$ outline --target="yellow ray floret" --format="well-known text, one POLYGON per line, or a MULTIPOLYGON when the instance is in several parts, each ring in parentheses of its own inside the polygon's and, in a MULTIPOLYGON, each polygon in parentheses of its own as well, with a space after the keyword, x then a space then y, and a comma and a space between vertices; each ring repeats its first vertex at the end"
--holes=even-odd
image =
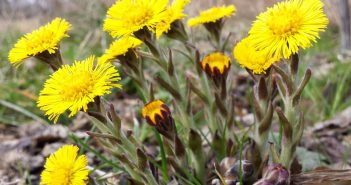
POLYGON ((292 54, 296 54, 300 47, 304 49, 309 47, 313 44, 310 42, 316 42, 316 39, 319 38, 319 32, 324 31, 329 21, 323 11, 324 4, 319 0, 287 0, 278 3, 271 8, 268 8, 267 11, 258 15, 249 33, 253 40, 256 48, 264 51, 274 58, 289 58, 292 54))
POLYGON ((264 52, 262 51, 258 51, 252 44, 252 39, 248 37, 249 38, 245 38, 238 43, 235 47, 233 51, 234 57, 236 60, 241 66, 250 70, 254 73, 257 74, 264 74, 267 69, 276 61, 278 61, 270 57, 264 52))
POLYGON ((188 25, 192 27, 194 27, 203 24, 213 22, 215 22, 220 19, 225 17, 229 17, 235 14, 236 10, 235 6, 233 5, 229 5, 231 6, 214 7, 210 9, 200 12, 200 15, 194 18, 189 19, 188 21, 188 25))
POLYGON ((38 101, 38 107, 48 115, 49 119, 54 121, 56 123, 59 116, 67 110, 70 110, 70 117, 74 115, 81 110, 86 111, 90 102, 94 102, 94 98, 98 96, 102 96, 111 92, 111 88, 116 87, 120 88, 122 86, 117 82, 121 79, 118 70, 110 63, 99 63, 94 67, 94 55, 82 61, 77 61, 72 65, 63 65, 59 70, 52 74, 50 78, 46 81, 43 89, 40 93, 38 101))
POLYGON ((46 161, 44 168, 45 168, 41 175, 41 183, 39 184, 46 185, 85 185, 88 178, 88 174, 89 172, 87 168, 88 160, 86 156, 82 155, 78 156, 78 152, 79 148, 77 146, 69 145, 65 145, 49 156, 46 161))
POLYGON ((51 54, 55 53, 59 46, 59 43, 63 37, 68 37, 67 33, 71 26, 66 20, 60 18, 56 18, 51 22, 46 25, 39 28, 39 29, 35 30, 31 33, 29 33, 20 38, 13 48, 10 50, 8 58, 11 63, 17 66, 21 64, 23 61, 25 59, 32 56, 35 56, 45 51, 49 52, 51 54))
POLYGON ((213 53, 205 57, 201 64, 202 69, 211 74, 215 75, 216 71, 217 69, 220 75, 225 73, 229 70, 231 63, 231 62, 230 58, 222 53, 218 52, 214 53, 213 53))
POLYGON ((128 52, 128 50, 135 48, 142 44, 142 41, 136 38, 129 36, 125 36, 113 42, 101 57, 99 57, 98 61, 101 62, 109 62, 114 59, 115 59, 119 56, 124 55, 128 52))
POLYGON ((183 13, 185 6, 189 4, 190 2, 190 0, 174 0, 171 5, 172 6, 168 7, 162 20, 156 26, 156 35, 158 39, 163 33, 167 33, 171 28, 171 24, 175 21, 183 18, 187 15, 183 13))
POLYGON ((104 30, 110 33, 112 37, 117 37, 129 35, 145 27, 154 32, 156 24, 160 22, 163 19, 168 2, 168 0, 119 0, 109 9, 107 13, 107 17, 104 23, 104 30))

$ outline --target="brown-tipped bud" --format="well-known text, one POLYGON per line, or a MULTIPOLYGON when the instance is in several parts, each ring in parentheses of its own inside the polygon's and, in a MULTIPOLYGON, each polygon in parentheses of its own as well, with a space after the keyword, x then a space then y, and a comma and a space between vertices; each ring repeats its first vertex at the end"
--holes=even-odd
POLYGON ((267 85, 264 78, 262 77, 261 77, 258 84, 257 88, 258 88, 257 90, 259 99, 262 100, 267 100, 268 96, 268 90, 267 85))
POLYGON ((195 153, 199 153, 197 152, 201 151, 202 147, 202 141, 201 137, 195 130, 191 129, 189 134, 189 138, 188 145, 191 150, 195 153))
POLYGON ((264 174, 263 178, 271 182, 273 182, 274 185, 288 185, 289 183, 289 178, 290 176, 288 170, 285 169, 281 164, 277 164, 273 163, 268 166, 264 174))
POLYGON ((231 61, 229 57, 223 54, 224 53, 216 52, 218 53, 213 53, 205 57, 201 63, 201 67, 203 71, 204 71, 211 77, 215 79, 221 78, 226 76, 229 70, 231 65, 231 61))
POLYGON ((160 100, 155 100, 146 104, 142 110, 142 117, 146 120, 149 125, 156 127, 157 130, 168 139, 172 140, 174 139, 174 135, 176 135, 176 131, 173 118, 170 111, 169 107, 163 102, 160 100))

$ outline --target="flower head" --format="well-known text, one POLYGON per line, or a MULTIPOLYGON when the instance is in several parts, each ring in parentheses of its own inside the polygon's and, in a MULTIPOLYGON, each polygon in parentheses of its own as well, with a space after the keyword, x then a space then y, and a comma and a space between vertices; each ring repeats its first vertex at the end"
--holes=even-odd
POLYGON ((158 39, 163 33, 167 33, 171 28, 172 23, 178 20, 183 18, 187 15, 183 13, 183 11, 186 5, 190 3, 190 0, 174 0, 171 5, 171 6, 166 9, 165 14, 161 22, 159 22, 156 26, 156 35, 158 39))
POLYGON ((259 51, 252 45, 252 41, 250 37, 247 37, 239 42, 234 48, 233 53, 236 60, 241 66, 251 70, 253 73, 258 74, 264 74, 265 72, 276 60, 270 57, 264 52, 263 51, 259 51))
POLYGON ((254 42, 255 47, 259 50, 263 50, 275 58, 289 58, 292 54, 296 54, 300 48, 306 49, 312 45, 311 41, 316 42, 317 37, 319 39, 319 32, 324 31, 329 21, 323 11, 324 4, 319 0, 287 0, 278 3, 271 8, 257 16, 257 20, 253 24, 252 28, 249 32, 250 36, 254 42))
POLYGON ((56 53, 59 48, 59 43, 63 37, 68 37, 67 33, 71 26, 66 20, 60 18, 56 18, 51 22, 46 25, 39 28, 39 29, 35 30, 31 33, 28 33, 18 40, 14 47, 10 51, 8 56, 9 62, 17 66, 20 65, 23 61, 25 59, 32 56, 36 56, 44 52, 48 52, 50 54, 56 53))
POLYGON ((119 56, 124 55, 131 49, 133 49, 137 47, 142 44, 142 41, 136 38, 128 36, 124 37, 123 37, 113 42, 105 52, 105 54, 98 58, 99 62, 109 62, 114 59, 115 59, 119 56))
POLYGON ((120 76, 117 69, 110 63, 99 63, 94 67, 94 55, 82 61, 77 61, 72 65, 64 65, 57 71, 52 74, 50 78, 46 81, 43 89, 40 93, 38 101, 38 107, 47 113, 44 113, 50 117, 48 118, 56 123, 59 116, 67 110, 70 110, 70 117, 74 115, 81 110, 86 111, 90 102, 94 102, 94 98, 98 96, 102 96, 111 92, 111 88, 116 87, 120 88, 122 86, 116 82, 120 81, 120 76))
POLYGON ((201 66, 204 71, 209 75, 212 76, 219 76, 227 74, 231 64, 231 62, 230 58, 222 53, 218 52, 214 53, 213 53, 205 57, 201 63, 201 66))
POLYGON ((44 168, 45 168, 41 175, 41 183, 39 184, 46 185, 85 185, 88 178, 88 172, 87 165, 88 161, 86 156, 82 155, 78 156, 78 152, 79 148, 77 146, 69 145, 65 145, 49 156, 46 161, 44 168))
POLYGON ((194 18, 189 19, 188 21, 188 25, 192 27, 207 23, 215 22, 225 17, 229 17, 235 14, 236 9, 234 5, 229 5, 231 6, 214 7, 210 9, 200 12, 200 15, 194 18))
POLYGON ((155 101, 150 102, 144 106, 144 107, 142 110, 142 114, 143 118, 145 118, 149 124, 153 125, 157 125, 161 124, 162 121, 167 119, 167 117, 171 115, 171 113, 169 109, 164 103, 163 101, 159 100, 153 100, 155 101))
POLYGON ((175 126, 174 121, 169 108, 163 101, 159 100, 153 100, 145 105, 142 110, 142 115, 145 120, 152 126, 156 128, 158 132, 167 138, 171 140, 173 140, 176 135, 177 135, 175 126))
POLYGON ((107 13, 107 17, 104 23, 104 30, 110 33, 114 37, 118 37, 123 36, 130 35, 137 31, 142 29, 145 27, 152 31, 154 31, 156 24, 160 22, 163 19, 165 10, 167 9, 168 0, 119 0, 109 9, 107 13))

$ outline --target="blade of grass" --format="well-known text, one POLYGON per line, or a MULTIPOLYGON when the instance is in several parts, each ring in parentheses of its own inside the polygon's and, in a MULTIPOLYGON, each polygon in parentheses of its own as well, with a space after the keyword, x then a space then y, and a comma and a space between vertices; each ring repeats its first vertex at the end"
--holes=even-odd
POLYGON ((44 123, 49 124, 49 122, 45 120, 31 112, 17 105, 10 102, 4 100, 0 100, 0 104, 17 112, 22 113, 22 114, 31 118, 37 121, 44 123))

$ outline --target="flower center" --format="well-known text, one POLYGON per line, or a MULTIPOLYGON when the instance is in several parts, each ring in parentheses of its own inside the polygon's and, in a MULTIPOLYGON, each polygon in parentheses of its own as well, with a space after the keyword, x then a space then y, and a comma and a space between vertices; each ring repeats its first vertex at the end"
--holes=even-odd
POLYGON ((277 12, 272 12, 272 15, 270 16, 270 20, 267 21, 268 26, 272 32, 275 36, 287 37, 293 35, 297 33, 301 26, 302 19, 301 15, 297 9, 293 9, 281 8, 283 9, 277 12))
POLYGON ((94 89, 94 80, 92 76, 93 75, 86 71, 82 72, 78 72, 77 74, 71 76, 66 80, 70 82, 69 84, 68 82, 62 91, 62 96, 65 101, 71 101, 75 100, 80 99, 89 95, 94 89))
POLYGON ((152 15, 151 11, 148 10, 150 9, 145 9, 145 7, 139 7, 132 11, 130 13, 130 20, 131 24, 135 26, 140 25, 142 25, 146 23, 151 19, 152 15))

